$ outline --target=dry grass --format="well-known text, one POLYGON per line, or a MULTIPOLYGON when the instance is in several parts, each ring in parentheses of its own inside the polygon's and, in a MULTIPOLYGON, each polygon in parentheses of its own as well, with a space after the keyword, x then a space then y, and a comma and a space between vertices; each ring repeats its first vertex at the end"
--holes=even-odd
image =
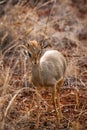
POLYGON ((79 39, 79 33, 81 37, 81 31, 87 23, 85 17, 83 19, 79 18, 79 14, 77 9, 73 7, 70 1, 66 0, 66 1, 54 3, 49 4, 49 1, 43 4, 36 4, 38 5, 30 8, 29 3, 25 4, 21 3, 16 5, 14 7, 10 4, 5 5, 5 13, 0 19, 0 126, 1 130, 33 130, 31 129, 38 130, 50 129, 54 130, 56 129, 63 130, 61 129, 68 130, 86 130, 87 128, 87 69, 87 52, 86 39, 79 39), (31 65, 29 59, 24 55, 24 51, 21 45, 23 45, 30 40, 32 40, 34 39, 48 47, 44 49, 43 48, 43 52, 52 47, 57 49, 63 53, 67 60, 68 66, 64 84, 61 89, 60 98, 60 106, 62 113, 62 117, 60 121, 61 125, 59 127, 56 120, 55 113, 52 105, 51 98, 51 89, 43 90, 38 90, 30 83, 31 73, 31 65))

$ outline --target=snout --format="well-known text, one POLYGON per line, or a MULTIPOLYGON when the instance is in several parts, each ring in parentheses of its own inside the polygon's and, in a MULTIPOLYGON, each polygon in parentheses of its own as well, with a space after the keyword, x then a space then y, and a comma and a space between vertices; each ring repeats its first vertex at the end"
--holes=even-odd
POLYGON ((33 64, 35 65, 40 63, 39 62, 37 58, 33 60, 33 64))
POLYGON ((35 64, 37 64, 37 60, 35 58, 34 63, 35 64))

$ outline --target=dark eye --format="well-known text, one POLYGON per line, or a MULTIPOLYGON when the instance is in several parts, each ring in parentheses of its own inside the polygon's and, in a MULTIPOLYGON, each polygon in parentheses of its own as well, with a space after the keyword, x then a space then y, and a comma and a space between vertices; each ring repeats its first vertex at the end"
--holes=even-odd
POLYGON ((31 58, 32 57, 31 53, 28 52, 29 57, 31 58))

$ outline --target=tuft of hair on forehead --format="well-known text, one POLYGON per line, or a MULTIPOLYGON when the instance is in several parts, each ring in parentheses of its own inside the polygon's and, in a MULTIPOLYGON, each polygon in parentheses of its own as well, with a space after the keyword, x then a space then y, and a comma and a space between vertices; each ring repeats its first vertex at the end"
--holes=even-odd
POLYGON ((31 46, 35 48, 40 48, 40 46, 37 41, 33 40, 34 41, 30 41, 29 44, 31 46))
POLYGON ((41 51, 41 48, 37 41, 33 40, 34 41, 29 41, 28 45, 30 45, 28 47, 29 51, 33 53, 34 54, 35 54, 41 51))

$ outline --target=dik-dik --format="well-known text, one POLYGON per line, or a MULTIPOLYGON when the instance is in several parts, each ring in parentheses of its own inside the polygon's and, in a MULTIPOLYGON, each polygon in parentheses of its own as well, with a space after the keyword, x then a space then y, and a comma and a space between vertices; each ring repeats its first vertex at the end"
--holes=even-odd
POLYGON ((40 44, 39 44, 35 41, 30 41, 27 47, 29 57, 32 64, 32 76, 31 80, 33 84, 37 87, 46 87, 44 88, 51 87, 52 89, 52 98, 54 107, 56 114, 56 115, 59 121, 59 118, 60 114, 59 116, 60 110, 58 113, 56 106, 56 91, 58 95, 58 103, 60 109, 60 99, 59 101, 60 97, 59 93, 60 91, 60 87, 63 85, 65 72, 66 70, 66 61, 64 57, 59 51, 55 50, 50 50, 46 51, 41 57, 41 51, 42 53, 41 49, 40 44))

